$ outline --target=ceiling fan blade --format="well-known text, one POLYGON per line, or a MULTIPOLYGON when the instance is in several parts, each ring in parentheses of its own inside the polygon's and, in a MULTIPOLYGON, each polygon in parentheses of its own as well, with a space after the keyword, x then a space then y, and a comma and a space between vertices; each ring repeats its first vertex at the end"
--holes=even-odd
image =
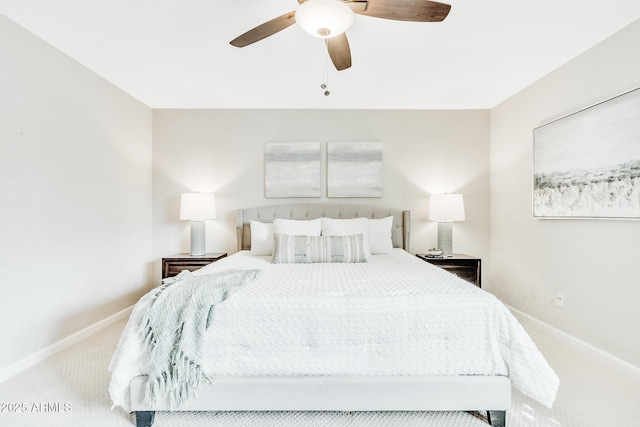
POLYGON ((325 39, 329 55, 334 65, 338 71, 341 71, 351 67, 351 54, 348 40, 346 34, 342 33, 336 37, 325 39))
POLYGON ((354 12, 362 15, 392 20, 419 22, 441 22, 446 18, 451 8, 449 4, 440 3, 427 0, 368 0, 366 9, 363 11, 354 10, 354 12))
POLYGON ((344 3, 352 9, 354 13, 360 14, 364 14, 366 10, 367 6, 367 0, 342 0, 343 2, 344 3))
POLYGON ((295 11, 292 11, 264 23, 246 32, 230 42, 230 44, 236 47, 244 47, 261 40, 289 27, 295 23, 295 11))

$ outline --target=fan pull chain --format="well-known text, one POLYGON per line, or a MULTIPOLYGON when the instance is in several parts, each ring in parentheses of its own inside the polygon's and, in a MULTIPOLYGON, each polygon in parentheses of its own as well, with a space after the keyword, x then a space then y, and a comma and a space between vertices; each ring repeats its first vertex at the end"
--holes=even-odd
POLYGON ((330 91, 328 89, 328 55, 327 51, 323 48, 323 74, 322 83, 320 86, 324 91, 324 92, 325 97, 330 95, 330 91))

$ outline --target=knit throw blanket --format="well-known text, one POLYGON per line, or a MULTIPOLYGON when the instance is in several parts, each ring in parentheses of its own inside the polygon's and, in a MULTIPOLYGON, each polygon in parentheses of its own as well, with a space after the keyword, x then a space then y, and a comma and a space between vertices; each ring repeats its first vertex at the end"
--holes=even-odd
POLYGON ((202 365, 201 342, 205 333, 211 325, 215 306, 221 303, 242 286, 256 279, 260 275, 261 270, 228 270, 215 274, 196 276, 185 270, 173 278, 166 279, 153 299, 142 320, 144 343, 150 347, 151 360, 148 384, 146 388, 145 403, 151 406, 157 401, 158 397, 169 397, 171 408, 178 408, 188 399, 194 397, 197 388, 202 381, 212 381, 203 371, 202 365))

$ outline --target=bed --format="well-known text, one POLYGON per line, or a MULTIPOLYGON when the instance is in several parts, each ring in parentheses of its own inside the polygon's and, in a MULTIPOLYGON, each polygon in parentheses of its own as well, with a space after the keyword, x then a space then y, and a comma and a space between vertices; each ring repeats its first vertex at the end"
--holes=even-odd
MULTIPOLYGON (((558 386, 558 378, 518 322, 495 297, 456 277, 409 254, 410 216, 408 211, 356 205, 296 204, 237 210, 238 252, 193 274, 204 276, 235 268, 257 268, 263 275, 216 309, 212 331, 207 337, 207 370, 215 380, 198 388, 197 397, 190 400, 178 410, 207 411, 486 411, 490 425, 505 426, 513 386, 547 406, 552 405, 558 386), (370 224, 390 223, 391 250, 369 256, 365 263, 273 264, 271 255, 252 255, 252 240, 256 246, 259 238, 250 234, 253 227, 283 219, 305 221, 320 218, 346 219, 367 218, 370 224)), ((111 363, 112 378, 110 392, 114 404, 135 412, 137 427, 152 426, 156 411, 175 410, 169 399, 159 399, 152 406, 144 401, 149 368, 136 326, 145 305, 145 295, 134 310, 111 363)))

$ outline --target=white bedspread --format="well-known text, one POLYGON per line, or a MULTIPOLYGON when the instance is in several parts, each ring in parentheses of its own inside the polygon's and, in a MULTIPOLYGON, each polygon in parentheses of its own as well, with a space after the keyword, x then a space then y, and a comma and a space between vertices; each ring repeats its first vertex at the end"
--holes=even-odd
MULTIPOLYGON (((558 378, 522 327, 503 304, 490 294, 400 249, 390 254, 372 256, 366 264, 270 264, 271 257, 257 257, 243 251, 206 266, 194 274, 206 274, 232 268, 263 269, 262 276, 218 306, 204 346, 206 355, 205 369, 211 376, 266 375, 299 376, 324 375, 508 375, 514 387, 548 407, 554 402, 559 382, 558 378)), ((128 387, 131 378, 148 372, 148 354, 142 343, 139 325, 142 313, 157 290, 153 289, 135 307, 111 362, 112 378, 110 392, 114 404, 129 409, 128 387)))

